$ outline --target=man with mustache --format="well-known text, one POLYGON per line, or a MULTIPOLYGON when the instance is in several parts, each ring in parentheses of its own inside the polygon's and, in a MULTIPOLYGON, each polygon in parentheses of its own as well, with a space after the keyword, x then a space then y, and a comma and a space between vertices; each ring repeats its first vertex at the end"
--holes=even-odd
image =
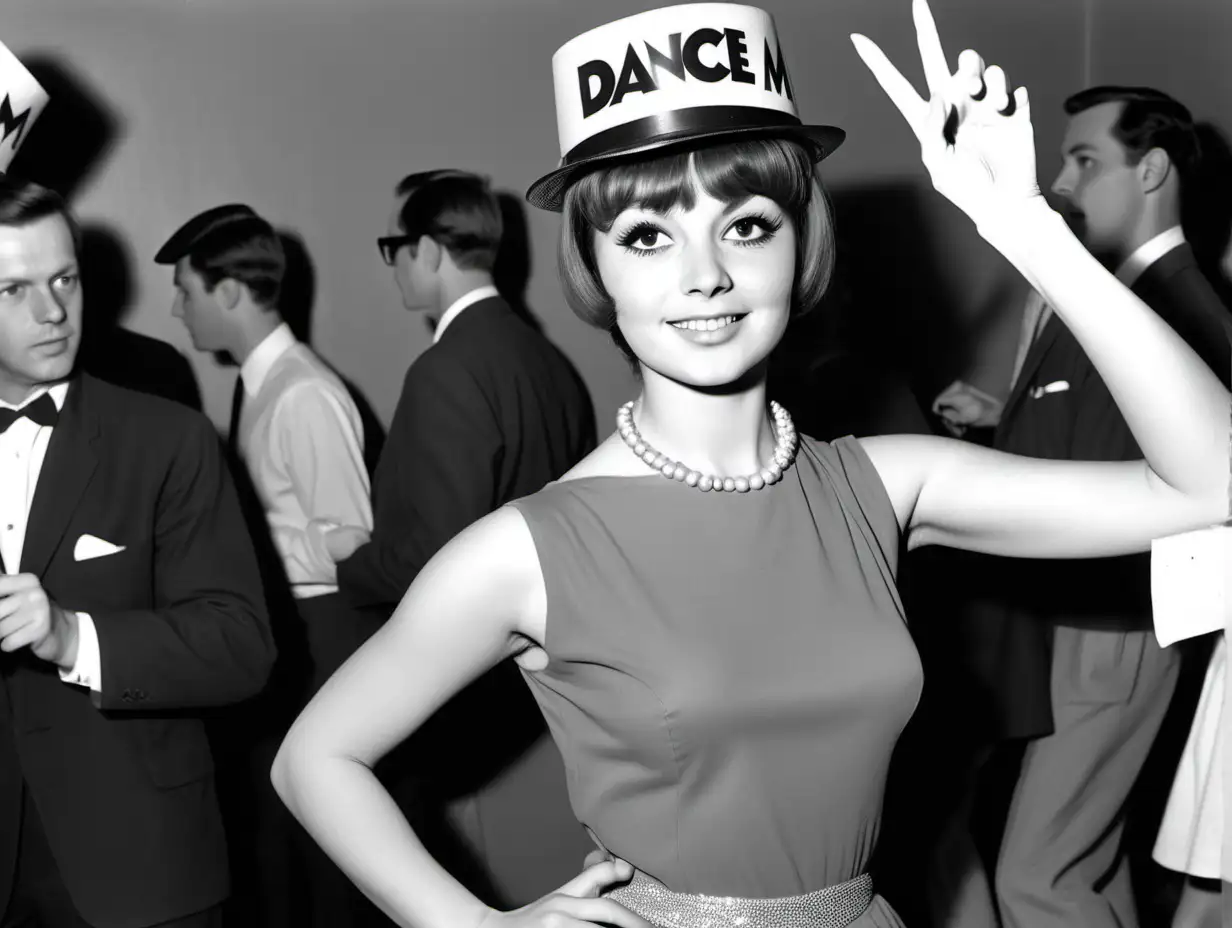
MULTIPOLYGON (((1181 661, 1175 649, 1160 649, 1152 628, 1149 554, 1085 561, 1016 561, 988 558, 976 606, 1006 629, 1042 627, 1052 633, 1050 679, 1039 678, 1034 694, 1011 682, 1023 659, 1012 649, 1003 650, 985 684, 1009 710, 1023 709, 1024 700, 1051 699, 1052 731, 1029 742, 1012 800, 995 876, 996 903, 1005 928, 1123 928, 1139 924, 1122 840, 1129 796, 1154 743, 1176 687, 1181 661)), ((1062 146, 1063 166, 1051 189, 1087 248, 1181 335, 1227 385, 1232 369, 1232 327, 1228 312, 1199 268, 1181 225, 1183 199, 1201 195, 1195 181, 1201 155, 1189 110, 1166 94, 1146 88, 1105 86, 1086 89, 1065 101, 1070 120, 1062 146)), ((1137 459, 1142 456, 1104 383, 1072 334, 1034 291, 1027 300, 1010 392, 996 428, 993 446, 1008 452, 1051 459, 1105 461, 1137 459)), ((964 901, 946 922, 951 925, 989 924, 988 902, 964 901)))

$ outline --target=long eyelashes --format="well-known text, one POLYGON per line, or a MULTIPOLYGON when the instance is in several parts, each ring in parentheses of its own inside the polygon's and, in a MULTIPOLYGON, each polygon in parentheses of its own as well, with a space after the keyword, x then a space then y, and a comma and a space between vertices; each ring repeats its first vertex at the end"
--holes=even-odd
MULTIPOLYGON (((740 217, 730 224, 724 234, 723 239, 741 247, 752 247, 767 244, 783 226, 783 217, 773 217, 759 212, 740 217), (749 238, 758 229, 762 234, 749 238)), ((659 253, 667 244, 655 244, 661 237, 667 239, 666 232, 651 221, 641 221, 617 237, 617 243, 628 251, 644 256, 659 253)))
POLYGON ((741 227, 750 226, 760 228, 763 232, 758 237, 751 239, 742 236, 733 240, 737 245, 748 246, 763 244, 769 241, 782 227, 784 221, 782 217, 773 217, 760 213, 745 216, 738 219, 729 227, 729 231, 734 230, 738 232, 742 231, 741 227))
POLYGON ((653 252, 659 249, 652 244, 645 244, 640 248, 631 247, 640 239, 649 237, 653 240, 655 236, 664 234, 660 228, 649 222, 641 222, 629 229, 618 238, 618 244, 631 251, 646 252, 653 252))

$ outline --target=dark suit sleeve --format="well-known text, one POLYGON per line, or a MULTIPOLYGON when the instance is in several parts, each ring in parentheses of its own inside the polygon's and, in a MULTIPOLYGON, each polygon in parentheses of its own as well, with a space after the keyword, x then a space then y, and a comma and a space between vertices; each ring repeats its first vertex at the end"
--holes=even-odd
POLYGON ((1073 392, 1074 411, 1070 442, 1069 460, 1090 461, 1139 460, 1143 456, 1131 431, 1103 380, 1090 362, 1082 355, 1083 364, 1079 382, 1072 385, 1073 392))
MULTIPOLYGON (((1232 371, 1232 327, 1228 312, 1207 280, 1195 266, 1170 275, 1161 282, 1144 283, 1138 292, 1139 296, 1194 349, 1227 387, 1232 371)), ((1102 379, 1085 355, 1081 355, 1084 377, 1075 418, 1071 455, 1072 460, 1140 460, 1143 455, 1102 379)))
POLYGON ((1142 298, 1196 351, 1227 388, 1232 378, 1232 318, 1213 288, 1199 269, 1193 267, 1167 277, 1166 284, 1142 291, 1142 298))
POLYGON ((256 695, 267 681, 275 653, 252 544, 244 525, 218 440, 206 419, 195 415, 174 421, 187 423, 175 441, 156 506, 153 549, 154 609, 90 611, 98 632, 101 657, 102 692, 95 697, 103 710, 159 710, 226 705, 256 695))
MULTIPOLYGON (((1036 579, 1034 594, 1053 604, 1050 611, 1062 621, 1082 626, 1123 622, 1132 617, 1145 624, 1150 617, 1150 555, 1135 554, 1120 557, 1053 561, 1047 560, 1033 566, 1036 579), (1063 609, 1058 613, 1055 598, 1057 590, 1065 590, 1063 609)), ((1085 354, 1081 354, 1080 382, 1077 386, 1068 460, 1077 461, 1141 461, 1143 455, 1106 385, 1085 354)))
POLYGON ((398 604, 421 569, 436 552, 463 529, 489 513, 496 506, 496 474, 504 444, 496 415, 473 373, 455 359, 430 350, 409 369, 378 473, 378 490, 374 508, 374 528, 371 541, 338 566, 339 585, 355 605, 392 608, 398 604))

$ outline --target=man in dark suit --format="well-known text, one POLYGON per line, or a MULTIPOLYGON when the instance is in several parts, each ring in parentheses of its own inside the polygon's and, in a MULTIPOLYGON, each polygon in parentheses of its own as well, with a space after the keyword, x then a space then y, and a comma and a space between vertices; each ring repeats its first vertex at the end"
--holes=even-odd
POLYGON ((570 468, 595 445, 593 411, 584 385, 562 353, 512 312, 492 283, 491 271, 500 247, 501 219, 498 204, 482 178, 464 172, 445 170, 410 175, 399 184, 389 235, 379 240, 382 257, 392 269, 406 309, 428 313, 434 343, 410 366, 374 480, 374 525, 371 540, 338 566, 339 583, 358 605, 392 610, 432 555, 464 528, 508 501, 535 492, 570 468))
MULTIPOLYGON (((386 265, 391 266, 406 309, 427 314, 434 342, 410 367, 374 478, 372 538, 337 566, 338 585, 356 606, 389 615, 429 559, 460 531, 507 502, 535 492, 564 473, 595 446, 593 409, 584 385, 564 355, 514 312, 493 285, 492 270, 501 247, 502 223, 498 202, 483 178, 453 169, 412 174, 400 182, 387 235, 377 242, 386 265)), ((439 713, 407 753, 432 760, 414 773, 418 798, 407 814, 435 816, 445 800, 470 795, 454 812, 478 833, 479 800, 474 798, 487 779, 542 731, 542 721, 525 687, 510 667, 491 671, 439 713), (491 705, 502 706, 501 725, 491 725, 491 705)), ((457 846, 448 826, 434 819, 417 823, 434 835, 450 869, 476 892, 493 899, 488 880, 467 851, 457 846)), ((405 799, 409 790, 394 788, 405 799)))
POLYGON ((263 687, 275 656, 250 545, 214 429, 203 417, 177 404, 73 374, 82 322, 76 226, 60 196, 36 185, 0 175, 0 548, 6 572, 0 579, 0 925, 4 928, 211 928, 221 923, 221 904, 228 893, 227 858, 201 710, 249 698, 263 687))
MULTIPOLYGON (((1000 916, 1006 928, 1127 928, 1139 924, 1122 840, 1129 797, 1157 737, 1177 683, 1180 661, 1174 650, 1160 649, 1152 630, 1149 555, 1078 561, 1009 561, 993 559, 982 589, 996 591, 983 606, 1008 625, 1043 626, 1053 634, 1049 674, 1016 698, 1024 712, 1040 708, 1043 697, 1051 702, 1052 731, 1028 743, 1010 807, 994 881, 1000 916)), ((1139 88, 1097 87, 1075 95, 1065 105, 1071 117, 1063 147, 1064 165, 1052 188, 1087 247, 1174 328, 1227 384, 1232 370, 1232 333, 1228 313, 1198 268, 1180 225, 1182 191, 1198 157, 1192 121, 1186 108, 1160 92, 1139 88)), ((1023 334, 1011 389, 994 436, 997 449, 1040 458, 1092 461, 1138 459, 1142 455, 1103 382, 1073 336, 1035 293, 1024 310, 1023 334)), ((1013 680, 1017 657, 1003 653, 993 680, 1013 680)), ((997 698, 1012 706, 1017 695, 1003 684, 997 698)), ((960 913, 949 924, 974 924, 970 912, 960 913)))

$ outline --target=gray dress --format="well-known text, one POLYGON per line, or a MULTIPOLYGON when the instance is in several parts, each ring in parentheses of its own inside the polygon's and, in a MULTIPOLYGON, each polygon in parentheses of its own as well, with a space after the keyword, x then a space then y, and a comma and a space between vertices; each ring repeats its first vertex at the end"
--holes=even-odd
MULTIPOLYGON (((825 444, 804 437, 796 460, 779 483, 759 492, 707 494, 649 472, 645 477, 595 477, 555 483, 513 504, 530 525, 547 588, 546 670, 525 673, 564 759, 572 809, 600 845, 677 892, 761 898, 801 895, 849 880, 865 871, 877 839, 887 769, 898 736, 914 710, 923 683, 920 663, 905 623, 894 577, 900 536, 891 503, 870 459, 851 437, 825 444)), ((880 896, 853 924, 863 928, 894 928, 902 923, 880 896)))

